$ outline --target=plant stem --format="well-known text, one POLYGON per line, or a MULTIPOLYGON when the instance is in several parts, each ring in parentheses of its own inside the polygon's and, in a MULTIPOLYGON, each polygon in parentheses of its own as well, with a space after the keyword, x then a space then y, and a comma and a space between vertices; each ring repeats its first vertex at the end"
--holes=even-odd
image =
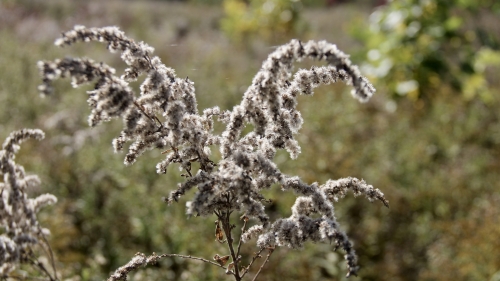
POLYGON ((248 220, 245 216, 244 219, 243 217, 244 223, 241 229, 241 231, 240 238, 238 243, 236 255, 238 256, 240 255, 240 251, 242 243, 242 236, 245 230, 248 220))
POLYGON ((245 270, 242 275, 241 278, 242 278, 248 273, 250 268, 257 259, 261 257, 260 255, 265 248, 261 248, 257 253, 255 253, 254 257, 253 257, 251 262, 250 263, 245 269, 245 270))
POLYGON ((55 281, 58 279, 53 278, 46 268, 45 267, 42 262, 38 261, 35 257, 35 260, 33 260, 29 257, 27 257, 28 261, 41 270, 41 272, 45 273, 50 280, 51 281, 55 281))
POLYGON ((238 262, 239 264, 239 259, 234 250, 233 243, 233 239, 231 234, 232 228, 230 224, 230 216, 231 212, 223 212, 221 220, 222 221, 223 229, 227 238, 227 241, 230 252, 233 260, 234 266, 234 273, 235 279, 236 281, 240 281, 241 279, 241 275, 240 277, 238 262))
MULTIPOLYGON (((49 243, 45 236, 46 235, 41 234, 42 240, 43 238, 44 243, 47 248, 46 248, 42 246, 43 249, 49 253, 50 260, 51 264, 55 277, 56 280, 58 280, 57 276, 57 272, 55 264, 55 260, 54 257, 53 252, 49 243)), ((40 227, 39 228, 40 233, 42 233, 42 231, 40 227)))
POLYGON ((255 281, 258 276, 263 268, 267 263, 269 261, 270 257, 274 250, 274 248, 268 248, 268 255, 267 255, 265 260, 262 264, 258 271, 252 280, 253 281, 255 281))

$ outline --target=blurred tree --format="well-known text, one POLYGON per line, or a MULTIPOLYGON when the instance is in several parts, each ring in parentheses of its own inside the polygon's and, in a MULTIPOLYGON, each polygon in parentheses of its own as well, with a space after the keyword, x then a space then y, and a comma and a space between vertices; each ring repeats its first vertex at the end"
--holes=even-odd
POLYGON ((427 100, 438 94, 451 91, 460 92, 467 100, 479 95, 485 100, 490 100, 492 93, 487 90, 488 80, 484 73, 487 65, 500 62, 500 44, 493 30, 490 30, 485 19, 500 15, 500 2, 492 0, 477 1, 465 0, 404 0, 393 1, 377 10, 370 17, 370 29, 365 24, 356 26, 354 34, 366 45, 366 56, 369 62, 364 67, 364 73, 383 82, 394 96, 406 96, 413 100, 427 100))
POLYGON ((225 16, 222 20, 221 25, 222 29, 226 34, 230 38, 236 42, 241 42, 246 45, 252 39, 258 38, 268 40, 273 39, 277 40, 289 37, 292 34, 298 34, 304 30, 303 22, 300 21, 300 10, 302 5, 300 0, 225 0, 223 4, 225 16))
MULTIPOLYGON (((498 256, 498 211, 493 206, 498 203, 499 162, 500 150, 500 114, 497 109, 500 104, 498 73, 500 63, 499 26, 500 3, 496 1, 404 0, 394 1, 376 10, 370 17, 370 27, 365 23, 354 28, 354 33, 364 44, 361 61, 367 58, 369 62, 361 71, 368 75, 379 91, 379 96, 365 116, 350 116, 329 125, 338 129, 336 137, 342 145, 344 157, 331 164, 339 174, 348 168, 363 171, 369 181, 389 194, 392 209, 383 220, 379 220, 379 215, 353 201, 344 215, 345 220, 359 220, 358 226, 351 230, 353 239, 364 237, 363 244, 357 246, 363 268, 359 275, 365 280, 498 280, 500 266, 498 256), (342 135, 343 126, 355 123, 358 128, 342 135), (357 155, 355 159, 347 161, 349 155, 357 155), (358 118, 370 118, 371 122, 358 118)), ((321 154, 334 153, 335 147, 321 154)))

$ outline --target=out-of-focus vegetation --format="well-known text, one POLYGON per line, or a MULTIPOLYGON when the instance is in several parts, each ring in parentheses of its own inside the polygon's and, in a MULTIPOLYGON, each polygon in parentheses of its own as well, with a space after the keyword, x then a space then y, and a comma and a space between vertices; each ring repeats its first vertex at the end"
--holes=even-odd
POLYGON ((268 40, 276 37, 281 38, 285 36, 293 34, 297 35, 303 32, 304 26, 299 17, 299 13, 302 3, 298 0, 254 0, 250 1, 238 0, 225 0, 223 4, 225 16, 221 23, 222 30, 232 39, 236 42, 242 41, 246 43, 257 38, 260 40, 268 40))
POLYGON ((380 108, 385 108, 386 114, 376 111, 370 114, 371 120, 379 120, 369 127, 369 121, 357 122, 364 127, 362 139, 371 138, 369 142, 350 142, 350 148, 367 152, 352 167, 365 167, 362 172, 376 174, 378 185, 392 195, 391 210, 385 219, 369 215, 372 211, 354 201, 345 218, 359 218, 361 227, 356 228, 359 237, 372 236, 362 241, 374 241, 362 246, 359 252, 361 259, 365 261, 365 280, 497 280, 500 273, 500 244, 496 238, 499 233, 500 211, 497 206, 499 198, 500 142, 500 115, 497 109, 500 104, 500 85, 497 74, 500 69, 500 7, 498 1, 455 1, 439 0, 417 1, 391 1, 371 14, 369 29, 366 22, 356 25, 355 34, 362 42, 364 57, 370 63, 364 69, 381 93, 380 108))
MULTIPOLYGON (((305 8, 297 11, 310 30, 299 39, 327 39, 349 53, 357 50, 372 57, 391 58, 391 65, 385 76, 376 76, 377 95, 367 104, 359 104, 348 96, 341 85, 320 88, 313 97, 301 97, 299 102, 305 121, 301 136, 302 154, 293 162, 284 154, 278 155, 278 164, 284 172, 298 175, 308 182, 351 176, 362 178, 384 192, 390 201, 390 210, 370 205, 361 199, 350 198, 335 205, 339 219, 354 243, 360 259, 360 280, 498 280, 499 273, 500 179, 500 83, 494 63, 500 24, 495 1, 483 2, 461 1, 447 1, 448 9, 439 9, 441 1, 418 1, 430 5, 439 13, 422 12, 419 18, 405 10, 411 1, 395 1, 379 8, 376 18, 387 19, 391 13, 406 15, 392 32, 382 33, 385 20, 369 23, 368 6, 348 4, 319 9, 305 8), (447 71, 418 63, 418 59, 433 55, 443 62, 447 71), (362 45, 349 38, 348 27, 355 21, 365 29, 378 31, 355 33, 362 45), (412 80, 418 81, 416 92, 409 91, 404 95, 394 94, 400 84, 412 80), (420 28, 412 40, 404 30, 419 20, 420 28), (454 35, 446 36, 450 24, 454 35), (418 39, 435 43, 427 46, 418 39), (464 49, 457 48, 455 37, 464 49), (441 37, 434 34, 441 27, 441 37)), ((40 99, 35 88, 40 83, 35 62, 67 54, 77 56, 85 54, 113 65, 119 64, 119 59, 110 58, 102 45, 80 45, 61 51, 51 44, 60 33, 76 24, 91 26, 118 25, 131 37, 148 42, 167 65, 196 83, 200 109, 218 105, 225 110, 236 104, 273 45, 264 41, 251 51, 235 47, 220 28, 225 13, 221 4, 207 5, 158 1, 0 1, 0 140, 21 127, 38 127, 46 131, 46 139, 39 143, 26 143, 18 156, 26 169, 41 176, 45 189, 33 193, 51 192, 59 198, 59 203, 41 218, 52 231, 51 242, 64 278, 76 276, 74 280, 102 280, 113 270, 124 264, 138 251, 146 252, 191 254, 210 258, 224 248, 214 241, 213 223, 195 218, 185 219, 183 202, 167 208, 161 200, 179 181, 174 173, 158 176, 153 165, 163 156, 151 154, 130 167, 122 165, 123 155, 114 155, 110 143, 121 127, 117 120, 106 126, 105 132, 87 128, 85 96, 61 82, 53 97, 40 99)), ((344 280, 345 271, 341 256, 328 246, 309 245, 302 251, 278 250, 263 272, 262 280, 344 280)), ((171 259, 137 273, 134 280, 220 280, 224 278, 217 269, 191 261, 171 259)), ((267 207, 282 216, 289 215, 292 198, 276 189, 277 200, 267 207)), ((367 59, 364 55, 354 59, 357 64, 367 59)), ((283 42, 296 35, 292 33, 282 37, 283 42)))
POLYGON ((488 87, 486 72, 489 65, 500 65, 500 43, 498 39, 499 28, 488 19, 500 16, 500 4, 496 1, 474 1, 434 0, 430 1, 410 0, 394 1, 371 14, 369 28, 363 23, 357 26, 356 34, 367 50, 367 62, 363 71, 371 77, 378 79, 395 95, 406 96, 414 100, 421 99, 427 100, 444 92, 455 92, 469 100, 478 95, 485 101, 491 100, 493 94, 488 87))

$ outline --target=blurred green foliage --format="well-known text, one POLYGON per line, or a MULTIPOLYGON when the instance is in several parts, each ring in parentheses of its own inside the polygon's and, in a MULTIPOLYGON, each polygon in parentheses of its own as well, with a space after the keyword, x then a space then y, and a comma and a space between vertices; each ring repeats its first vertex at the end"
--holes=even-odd
POLYGON ((249 41, 257 38, 267 40, 273 39, 278 40, 284 37, 288 37, 292 34, 298 34, 303 31, 304 27, 303 23, 300 19, 300 11, 302 4, 299 0, 224 0, 223 4, 225 15, 221 22, 221 28, 233 41, 248 44, 249 41))
MULTIPOLYGON (((310 7, 319 7, 324 6, 327 1, 323 0, 295 0, 295 2, 299 1, 303 3, 305 6, 310 7)), ((225 0, 186 0, 185 2, 200 4, 207 5, 222 5, 225 0)), ((180 1, 178 0, 164 0, 167 1, 180 1)), ((252 0, 246 0, 247 3, 252 0)), ((289 0, 292 1, 293 3, 293 0, 289 0)))
POLYGON ((497 109, 500 105, 498 73, 500 69, 499 18, 500 6, 498 1, 405 0, 392 2, 375 10, 368 21, 359 21, 352 32, 363 44, 360 58, 369 62, 362 69, 374 83, 379 95, 375 102, 379 108, 369 114, 374 123, 370 126, 368 120, 360 119, 358 126, 367 125, 355 141, 348 142, 353 150, 362 153, 352 167, 362 167, 363 172, 378 179, 367 180, 388 193, 392 208, 384 220, 356 201, 347 209, 346 220, 360 219, 353 240, 362 242, 358 251, 364 267, 363 280, 493 280, 500 272, 498 233, 500 212, 496 205, 499 197, 500 143, 500 114, 497 109), (370 143, 358 142, 364 138, 370 138, 370 143))
MULTIPOLYGON (((491 9, 482 2, 456 0, 443 13, 460 18, 455 37, 431 37, 428 22, 440 26, 448 21, 434 19, 439 13, 413 19, 422 21, 419 36, 448 47, 434 50, 453 72, 443 73, 416 63, 414 58, 432 56, 428 47, 399 40, 411 22, 404 22, 390 34, 356 33, 368 42, 372 36, 382 45, 387 41, 393 44, 385 55, 393 60, 390 76, 375 79, 378 92, 368 104, 359 104, 346 94, 342 85, 321 88, 311 97, 300 97, 298 105, 306 122, 298 138, 303 151, 297 160, 291 161, 286 153, 279 153, 275 161, 285 173, 300 176, 308 183, 351 176, 364 179, 383 191, 390 201, 390 209, 368 204, 364 198, 347 198, 335 205, 338 218, 353 242, 360 259, 360 277, 349 280, 496 280, 500 274, 499 246, 500 118, 500 81, 494 64, 497 57, 494 36, 500 26, 496 1, 490 1, 491 9), (410 98, 400 98, 395 92, 398 83, 427 76, 439 78, 425 93, 420 83, 417 93, 407 93, 410 98), (482 86, 469 95, 465 88, 452 86, 451 74, 466 81, 478 75, 482 86), (461 60, 470 49, 479 51, 472 54, 472 72, 462 71, 461 60), (451 46, 456 36, 465 50, 451 46), (466 33, 473 31, 473 41, 467 41, 466 33), (476 24, 487 32, 476 33, 476 24), (423 99, 431 106, 420 106, 423 99), (420 69, 417 76, 411 69, 420 69)), ((137 252, 190 254, 210 258, 215 254, 222 254, 223 247, 214 241, 213 221, 185 217, 183 202, 168 207, 161 201, 181 180, 173 168, 164 176, 156 175, 154 164, 163 156, 152 153, 146 155, 130 168, 122 164, 123 155, 112 153, 111 142, 121 127, 120 121, 113 121, 98 128, 88 128, 84 89, 73 89, 64 81, 58 82, 55 96, 39 99, 36 89, 39 81, 36 65, 37 60, 69 56, 87 56, 120 68, 119 59, 110 54, 100 44, 80 45, 60 50, 51 43, 62 32, 77 24, 92 26, 118 25, 131 37, 149 43, 168 66, 174 67, 180 77, 187 76, 195 82, 200 109, 218 105, 227 110, 239 102, 243 93, 271 49, 266 41, 250 52, 227 42, 217 25, 223 13, 222 7, 158 1, 0 1, 0 137, 4 138, 13 130, 25 127, 39 127, 47 133, 45 141, 24 143, 17 160, 28 172, 40 175, 45 189, 31 192, 38 193, 50 192, 58 196, 59 203, 41 213, 43 224, 52 230, 51 241, 63 279, 82 280, 104 280, 109 273, 125 263, 137 252)), ((332 246, 310 244, 302 251, 279 249, 262 272, 261 280, 346 280, 342 253, 334 252, 332 246)), ((317 10, 301 9, 299 18, 310 24, 309 38, 331 40, 348 53, 353 53, 358 46, 342 31, 345 24, 356 20, 356 14, 368 18, 366 6, 356 5, 317 10)), ((130 280, 220 280, 226 278, 223 272, 202 263, 169 258, 157 265, 137 272, 130 280)), ((274 217, 289 215, 294 198, 276 188, 268 192, 275 201, 266 207, 274 217)), ((386 14, 407 2, 395 1, 377 11, 386 14)), ((363 54, 379 47, 375 43, 365 43, 363 54)), ((247 255, 256 250, 251 243, 244 246, 247 255)), ((353 59, 358 64, 367 59, 364 55, 353 59)), ((368 30, 369 22, 364 22, 363 29, 368 30)))
POLYGON ((457 92, 467 99, 471 99, 478 95, 485 101, 491 100, 493 93, 488 90, 488 81, 485 70, 488 65, 499 65, 500 57, 500 44, 497 31, 491 29, 489 24, 485 23, 485 16, 494 17, 500 16, 500 5, 498 1, 412 0, 392 1, 371 14, 369 29, 364 22, 355 28, 355 35, 361 40, 368 51, 366 57, 368 62, 362 70, 371 78, 381 80, 393 95, 407 97, 414 100, 428 100, 445 92, 457 92))

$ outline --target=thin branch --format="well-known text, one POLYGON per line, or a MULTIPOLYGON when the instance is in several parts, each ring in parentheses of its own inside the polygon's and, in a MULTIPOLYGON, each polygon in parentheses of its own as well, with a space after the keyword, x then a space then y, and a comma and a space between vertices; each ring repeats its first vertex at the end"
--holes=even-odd
POLYGON ((240 281, 241 279, 239 272, 238 261, 239 263, 239 258, 236 254, 234 250, 233 243, 233 239, 231 233, 232 228, 230 224, 230 212, 226 212, 224 215, 222 222, 223 226, 223 229, 226 235, 227 240, 229 249, 233 260, 235 271, 234 269, 234 274, 236 281, 240 281))
POLYGON ((152 122, 156 125, 157 121, 159 124, 159 128, 157 129, 161 130, 163 128, 163 124, 162 123, 158 118, 157 116, 153 115, 153 117, 149 116, 149 114, 147 114, 142 106, 135 101, 133 101, 134 105, 152 122))
POLYGON ((45 245, 48 248, 42 247, 45 251, 47 251, 48 252, 50 259, 51 264, 55 277, 56 280, 58 280, 56 267, 55 265, 55 261, 54 257, 53 252, 49 243, 45 236, 41 231, 40 226, 39 229, 40 233, 42 233, 41 236, 43 240, 45 245))
POLYGON ((248 217, 244 216, 242 218, 244 222, 244 223, 241 229, 241 232, 237 248, 237 252, 236 255, 239 256, 240 254, 240 250, 242 243, 242 236, 245 231, 246 226, 248 221, 248 217))
POLYGON ((38 267, 41 271, 45 273, 51 281, 55 281, 58 279, 54 279, 45 267, 41 262, 37 260, 33 260, 29 257, 27 257, 28 261, 32 263, 34 266, 38 267))
POLYGON ((214 210, 214 214, 219 218, 217 219, 221 219, 221 215, 220 211, 214 210))
POLYGON ((163 254, 158 256, 161 258, 166 257, 178 257, 188 259, 203 261, 203 262, 211 264, 221 268, 225 269, 227 268, 215 262, 202 258, 198 257, 194 257, 190 255, 171 254, 163 254))
POLYGON ((263 247, 256 253, 254 255, 251 262, 250 263, 246 268, 245 266, 245 271, 243 273, 241 277, 243 278, 249 271, 250 268, 257 259, 261 257, 260 254, 267 248, 263 247))
POLYGON ((269 251, 267 256, 266 257, 265 261, 264 261, 256 274, 252 280, 253 281, 255 281, 258 276, 262 270, 263 268, 268 262, 270 258, 270 257, 274 251, 275 248, 273 246, 272 248, 268 248, 269 251))
POLYGON ((151 68, 155 70, 157 70, 155 66, 153 65, 150 57, 146 54, 145 56, 144 54, 144 57, 148 62, 149 63, 151 68))
POLYGON ((225 267, 220 264, 214 262, 203 258, 195 257, 190 255, 170 254, 166 254, 158 255, 154 252, 149 256, 144 255, 146 254, 141 253, 137 253, 126 265, 122 266, 115 271, 107 280, 110 281, 126 281, 129 273, 136 270, 141 267, 158 263, 161 258, 170 257, 178 257, 188 259, 197 260, 220 267, 226 269, 225 267))

